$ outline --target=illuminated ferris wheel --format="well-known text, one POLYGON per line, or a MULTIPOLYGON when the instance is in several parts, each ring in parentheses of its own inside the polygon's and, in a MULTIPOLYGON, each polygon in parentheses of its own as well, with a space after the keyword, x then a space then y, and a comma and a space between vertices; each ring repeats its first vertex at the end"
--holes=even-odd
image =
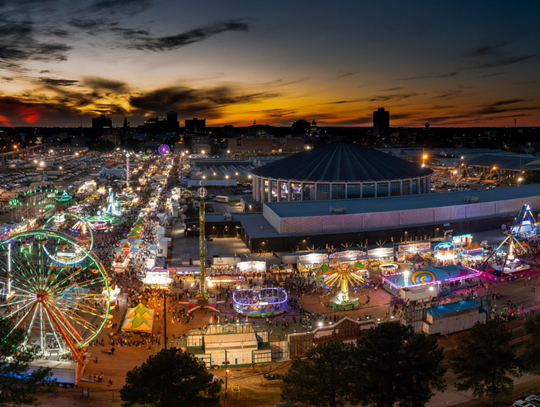
POLYGON ((71 354, 75 360, 82 362, 83 349, 98 335, 109 319, 110 301, 110 291, 107 273, 98 259, 89 248, 64 234, 56 231, 48 230, 34 230, 13 235, 0 243, 0 319, 8 318, 12 320, 15 328, 20 328, 26 333, 23 344, 24 349, 44 357, 59 356, 71 354), (56 253, 55 248, 61 246, 68 250, 80 251, 84 255, 84 259, 76 264, 59 263, 49 257, 47 253, 56 253))

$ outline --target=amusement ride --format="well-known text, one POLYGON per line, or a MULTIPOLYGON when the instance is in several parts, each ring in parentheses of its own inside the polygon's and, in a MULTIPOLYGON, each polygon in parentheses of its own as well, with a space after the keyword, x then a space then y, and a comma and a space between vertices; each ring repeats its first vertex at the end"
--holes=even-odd
POLYGON ((80 218, 71 214, 64 213, 50 218, 42 229, 36 229, 12 235, 0 241, 0 318, 13 320, 14 326, 8 336, 18 328, 23 330, 25 334, 20 350, 34 353, 38 359, 72 359, 78 363, 79 371, 82 372, 87 346, 109 322, 111 305, 111 291, 106 270, 91 249, 93 242, 91 228, 87 227, 89 239, 83 240, 68 235, 67 218, 74 216, 75 223, 80 222, 80 218))

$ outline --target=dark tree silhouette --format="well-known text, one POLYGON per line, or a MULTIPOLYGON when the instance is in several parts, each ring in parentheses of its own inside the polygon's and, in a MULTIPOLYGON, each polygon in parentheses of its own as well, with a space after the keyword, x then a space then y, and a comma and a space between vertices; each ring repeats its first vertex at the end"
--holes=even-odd
POLYGON ((33 354, 19 350, 27 334, 23 329, 17 329, 10 334, 15 325, 8 319, 1 319, 0 324, 0 407, 5 407, 22 406, 26 405, 35 406, 40 404, 36 396, 37 394, 54 392, 57 386, 56 381, 52 379, 50 369, 39 368, 31 373, 28 372, 29 364, 34 358, 33 354))
POLYGON ((284 401, 300 406, 311 407, 336 407, 343 406, 348 398, 351 376, 351 366, 352 346, 344 343, 337 338, 327 342, 321 343, 307 351, 304 359, 295 358, 290 369, 284 376, 281 396, 284 401))
POLYGON ((365 406, 374 405, 381 407, 392 407, 397 403, 402 407, 415 407, 424 406, 434 394, 433 390, 444 390, 446 386, 443 377, 446 369, 442 366, 443 354, 443 349, 438 347, 436 338, 422 333, 415 333, 412 327, 393 322, 388 322, 371 329, 358 339, 355 354, 354 371, 350 372, 353 379, 353 387, 352 400, 365 406))
POLYGON ((140 367, 136 367, 126 374, 126 383, 119 393, 125 407, 138 406, 166 407, 175 406, 206 407, 219 406, 219 395, 221 388, 221 381, 213 381, 213 375, 208 373, 203 362, 192 355, 177 348, 162 349, 158 354, 149 357, 140 367))
POLYGON ((491 399, 493 404, 502 396, 510 395, 513 388, 513 378, 519 376, 518 360, 514 351, 510 345, 513 335, 501 321, 490 320, 485 323, 476 323, 473 327, 458 343, 457 354, 451 359, 450 366, 457 375, 459 381, 455 385, 457 390, 463 391, 472 390, 474 396, 478 397, 487 396, 491 399))

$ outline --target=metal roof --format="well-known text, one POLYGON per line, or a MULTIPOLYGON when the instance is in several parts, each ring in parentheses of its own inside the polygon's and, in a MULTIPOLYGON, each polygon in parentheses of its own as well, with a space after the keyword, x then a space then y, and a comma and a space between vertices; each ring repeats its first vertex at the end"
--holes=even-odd
POLYGON ((252 174, 277 179, 319 182, 323 181, 332 182, 375 181, 415 178, 432 174, 432 170, 373 149, 345 141, 337 141, 309 150, 298 153, 273 163, 251 170, 252 174))
POLYGON ((464 197, 478 197, 480 203, 500 201, 521 198, 525 199, 540 196, 540 184, 533 184, 502 188, 497 188, 486 190, 464 191, 402 196, 336 200, 316 201, 263 203, 281 218, 320 216, 329 215, 329 207, 338 208, 345 208, 346 214, 382 212, 450 206, 466 204, 464 197))
POLYGON ((466 160, 465 161, 468 166, 482 166, 486 167, 495 166, 499 169, 507 170, 518 170, 531 169, 528 165, 540 159, 530 155, 515 155, 493 154, 485 154, 466 160))

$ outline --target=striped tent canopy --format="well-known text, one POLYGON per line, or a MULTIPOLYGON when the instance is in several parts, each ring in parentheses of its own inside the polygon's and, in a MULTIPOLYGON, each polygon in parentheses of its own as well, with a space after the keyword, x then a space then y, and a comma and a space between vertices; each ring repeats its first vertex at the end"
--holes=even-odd
POLYGON ((152 332, 155 309, 150 309, 141 304, 140 303, 137 307, 128 309, 127 313, 126 313, 122 327, 122 331, 126 331, 143 332, 151 333, 152 332))

